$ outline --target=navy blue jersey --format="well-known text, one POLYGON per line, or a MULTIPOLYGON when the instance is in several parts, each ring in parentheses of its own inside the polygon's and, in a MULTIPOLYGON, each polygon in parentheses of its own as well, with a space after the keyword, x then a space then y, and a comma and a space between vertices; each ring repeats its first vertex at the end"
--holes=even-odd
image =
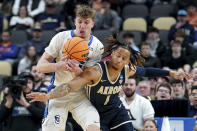
POLYGON ((102 75, 99 81, 96 83, 92 85, 88 85, 87 88, 87 94, 89 99, 94 106, 95 106, 99 113, 108 111, 113 109, 117 107, 122 103, 119 98, 119 92, 122 87, 122 86, 125 82, 126 75, 124 67, 122 70, 115 81, 114 82, 110 81, 108 72, 106 62, 99 62, 101 63, 96 63, 99 65, 102 75))

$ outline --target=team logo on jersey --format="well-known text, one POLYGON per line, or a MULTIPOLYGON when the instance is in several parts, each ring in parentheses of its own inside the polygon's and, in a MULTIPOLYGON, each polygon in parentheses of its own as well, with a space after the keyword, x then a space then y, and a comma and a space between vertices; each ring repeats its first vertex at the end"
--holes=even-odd
POLYGON ((119 83, 122 84, 123 80, 123 75, 120 75, 119 83))
POLYGON ((93 51, 93 48, 91 47, 88 48, 90 49, 88 50, 93 51))
POLYGON ((55 123, 58 124, 60 123, 60 117, 61 116, 57 115, 55 117, 55 123))
POLYGON ((101 80, 101 82, 104 82, 108 80, 106 80, 101 80))

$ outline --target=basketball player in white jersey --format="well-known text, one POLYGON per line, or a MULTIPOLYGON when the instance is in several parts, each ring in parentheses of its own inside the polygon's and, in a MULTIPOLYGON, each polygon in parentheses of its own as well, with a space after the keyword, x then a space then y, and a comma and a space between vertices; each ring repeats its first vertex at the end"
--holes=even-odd
MULTIPOLYGON (((67 83, 72 80, 75 76, 81 72, 81 68, 79 68, 79 63, 73 60, 66 61, 62 51, 64 44, 68 40, 75 36, 80 37, 88 41, 88 44, 90 48, 87 63, 86 61, 85 66, 92 66, 101 59, 101 54, 104 52, 103 45, 95 36, 91 35, 91 30, 94 25, 94 20, 95 12, 89 7, 84 5, 76 10, 76 16, 75 21, 76 29, 62 32, 59 33, 53 37, 48 47, 46 48, 44 53, 38 63, 37 68, 39 71, 44 73, 55 72, 52 80, 51 81, 52 85, 48 89, 49 92, 55 88, 55 86, 58 86, 63 83, 67 83), (68 66, 68 63, 73 65, 72 67, 68 66), (57 62, 52 63, 53 59, 57 62)), ((42 131, 64 131, 68 113, 69 110, 71 112, 73 117, 76 121, 82 127, 84 131, 100 131, 100 119, 96 109, 92 106, 90 102, 86 97, 84 89, 80 89, 76 91, 65 97, 52 100, 49 100, 46 105, 42 127, 42 131)))

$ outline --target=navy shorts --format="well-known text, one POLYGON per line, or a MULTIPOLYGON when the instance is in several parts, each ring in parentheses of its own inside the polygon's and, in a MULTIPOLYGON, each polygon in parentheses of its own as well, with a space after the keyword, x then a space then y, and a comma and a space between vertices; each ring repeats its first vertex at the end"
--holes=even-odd
POLYGON ((103 113, 99 113, 100 116, 101 130, 104 131, 133 131, 133 128, 132 123, 127 111, 123 105, 121 103, 120 106, 108 111, 103 113))

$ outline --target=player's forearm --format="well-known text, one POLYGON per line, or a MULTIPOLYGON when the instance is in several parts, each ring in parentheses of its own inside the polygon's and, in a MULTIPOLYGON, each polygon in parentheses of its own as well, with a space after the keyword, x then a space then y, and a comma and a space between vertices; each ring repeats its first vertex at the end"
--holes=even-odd
POLYGON ((62 85, 58 86, 53 90, 49 93, 48 92, 47 97, 48 101, 50 99, 58 98, 62 97, 66 95, 72 91, 70 85, 67 83, 63 83, 65 84, 60 84, 62 85))
POLYGON ((55 72, 57 70, 56 66, 57 68, 56 63, 50 63, 46 60, 41 60, 43 61, 39 61, 37 65, 37 69, 39 72, 46 73, 55 72))

